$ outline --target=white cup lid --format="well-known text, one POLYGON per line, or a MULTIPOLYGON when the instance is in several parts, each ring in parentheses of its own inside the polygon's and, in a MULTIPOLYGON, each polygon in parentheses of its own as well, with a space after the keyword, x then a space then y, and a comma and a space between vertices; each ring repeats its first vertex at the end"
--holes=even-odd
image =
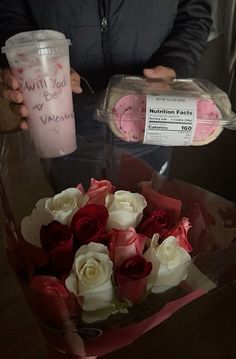
POLYGON ((64 34, 60 32, 52 30, 36 30, 32 31, 22 32, 15 35, 6 40, 5 45, 2 49, 2 52, 7 52, 8 50, 20 47, 35 47, 39 49, 45 48, 46 47, 50 47, 57 46, 61 44, 66 42, 70 44, 70 40, 66 39, 64 34))

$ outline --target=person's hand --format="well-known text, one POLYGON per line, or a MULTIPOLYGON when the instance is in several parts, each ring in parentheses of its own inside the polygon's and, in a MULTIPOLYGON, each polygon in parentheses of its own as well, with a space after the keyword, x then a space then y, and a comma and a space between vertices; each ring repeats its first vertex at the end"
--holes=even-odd
MULTIPOLYGON (((9 106, 13 113, 22 118, 22 121, 20 125, 21 129, 28 129, 28 125, 25 119, 29 114, 28 108, 23 104, 23 95, 19 89, 19 84, 17 80, 9 68, 2 71, 1 76, 2 84, 0 84, 0 96, 4 98, 9 102, 9 106)), ((71 69, 71 80, 72 92, 79 94, 83 91, 80 85, 80 77, 78 73, 73 69, 71 69)))
MULTIPOLYGON (((16 114, 18 116, 23 118, 27 117, 29 113, 27 108, 23 103, 23 96, 19 89, 19 84, 17 80, 14 76, 10 69, 4 69, 1 73, 2 83, 0 87, 0 95, 4 98, 9 101, 9 107, 11 108, 12 112, 16 114)), ((28 127, 27 122, 23 120, 21 123, 21 128, 23 129, 27 129, 28 127)))
POLYGON ((72 92, 76 93, 77 94, 81 94, 82 92, 81 83, 81 79, 79 74, 72 68, 71 68, 70 72, 71 78, 71 82, 72 92))
POLYGON ((176 74, 174 70, 170 68, 162 66, 157 66, 153 68, 147 68, 143 70, 143 73, 145 77, 152 79, 164 79, 169 80, 174 79, 176 78, 176 74))

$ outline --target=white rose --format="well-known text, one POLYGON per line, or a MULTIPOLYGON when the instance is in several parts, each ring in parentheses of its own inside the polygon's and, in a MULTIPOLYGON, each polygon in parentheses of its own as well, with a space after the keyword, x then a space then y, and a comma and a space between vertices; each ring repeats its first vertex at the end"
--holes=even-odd
POLYGON ((143 209, 148 205, 143 195, 136 193, 132 193, 128 191, 119 190, 113 194, 109 194, 106 196, 106 200, 105 204, 107 208, 109 213, 109 217, 107 226, 107 230, 116 229, 121 230, 125 230, 131 227, 136 228, 140 222, 142 218, 143 214, 143 209))
POLYGON ((47 199, 45 206, 49 213, 52 215, 53 219, 58 221, 63 224, 69 224, 72 218, 73 214, 78 211, 78 209, 86 205, 88 201, 89 197, 81 192, 78 188, 69 188, 51 198, 47 199))
POLYGON ((82 296, 83 308, 86 311, 92 311, 110 306, 113 299, 113 287, 111 278, 113 271, 113 264, 110 259, 107 247, 101 244, 91 242, 87 245, 82 245, 76 253, 71 275, 66 279, 65 283, 68 290, 78 296, 82 296))
POLYGON ((38 201, 30 216, 27 216, 22 219, 21 224, 21 232, 25 240, 31 244, 37 247, 43 247, 41 246, 40 237, 40 230, 42 225, 46 225, 50 223, 53 219, 51 215, 45 208, 45 204, 48 199, 49 198, 43 198, 38 201))
POLYGON ((145 252, 144 256, 146 260, 151 261, 153 266, 152 271, 149 276, 148 285, 152 292, 156 293, 164 291, 171 287, 176 286, 186 277, 188 267, 191 262, 191 257, 186 250, 178 245, 177 240, 174 236, 170 236, 167 238, 159 245, 158 244, 159 235, 154 235, 151 242, 149 249, 145 252))

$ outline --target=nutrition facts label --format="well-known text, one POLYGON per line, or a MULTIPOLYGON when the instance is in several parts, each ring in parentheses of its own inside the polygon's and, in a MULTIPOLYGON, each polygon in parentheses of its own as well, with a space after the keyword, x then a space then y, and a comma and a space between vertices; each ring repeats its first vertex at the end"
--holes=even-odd
POLYGON ((196 123, 196 98, 187 98, 179 96, 149 95, 146 98, 146 120, 144 136, 144 143, 151 144, 177 146, 186 146, 191 145, 192 139, 195 131, 196 123))

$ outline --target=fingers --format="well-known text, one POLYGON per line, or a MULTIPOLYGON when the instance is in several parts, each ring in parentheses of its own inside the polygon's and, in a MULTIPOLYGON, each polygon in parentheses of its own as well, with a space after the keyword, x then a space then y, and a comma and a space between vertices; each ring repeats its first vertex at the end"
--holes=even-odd
POLYGON ((4 69, 1 75, 3 83, 13 90, 17 90, 19 87, 18 81, 17 80, 14 76, 10 69, 4 69))
POLYGON ((16 90, 14 90, 7 88, 3 88, 1 92, 2 97, 11 102, 19 103, 23 102, 23 96, 21 92, 16 90))
POLYGON ((27 117, 29 114, 29 112, 27 108, 24 104, 15 104, 14 102, 10 102, 9 106, 12 111, 13 112, 18 116, 23 117, 27 117))
MULTIPOLYGON (((23 95, 19 90, 19 84, 17 80, 14 76, 10 69, 4 69, 1 73, 1 77, 2 83, 0 87, 0 95, 9 102, 9 106, 13 113, 20 117, 26 117, 30 114, 27 108, 23 103, 23 95)), ((28 125, 26 121, 22 121, 21 125, 20 125, 22 129, 28 129, 28 125)))
POLYGON ((71 68, 71 84, 72 90, 73 92, 78 94, 82 93, 81 82, 80 76, 79 75, 75 70, 71 68))
POLYGON ((143 73, 145 77, 149 78, 158 79, 172 79, 176 78, 176 74, 174 70, 170 68, 162 66, 157 66, 157 67, 149 69, 144 69, 143 73))
POLYGON ((22 121, 20 125, 21 129, 24 130, 28 130, 28 125, 26 121, 22 121))
MULTIPOLYGON (((4 87, 2 91, 1 87, 0 85, 0 93, 2 96, 4 98, 9 101, 9 106, 12 112, 18 116, 19 117, 27 117, 29 114, 29 112, 27 108, 23 103, 22 105, 23 99, 23 94, 18 91, 11 90, 4 87)), ((28 129, 28 125, 26 121, 22 121, 20 125, 21 129, 26 130, 28 129)))
MULTIPOLYGON (((10 102, 9 105, 10 108, 13 113, 20 117, 25 117, 29 115, 28 110, 26 106, 22 104, 23 100, 23 94, 18 91, 12 90, 4 87, 2 90, 0 85, 0 93, 2 96, 4 98, 10 102)), ((26 130, 28 129, 28 125, 26 121, 22 121, 20 125, 21 129, 26 130)))
MULTIPOLYGON (((29 113, 27 107, 25 105, 21 104, 19 105, 12 102, 10 102, 9 106, 12 112, 18 116, 21 117, 28 117, 29 113)), ((26 121, 24 120, 23 120, 20 125, 20 126, 22 130, 26 130, 28 129, 28 125, 26 121)))

